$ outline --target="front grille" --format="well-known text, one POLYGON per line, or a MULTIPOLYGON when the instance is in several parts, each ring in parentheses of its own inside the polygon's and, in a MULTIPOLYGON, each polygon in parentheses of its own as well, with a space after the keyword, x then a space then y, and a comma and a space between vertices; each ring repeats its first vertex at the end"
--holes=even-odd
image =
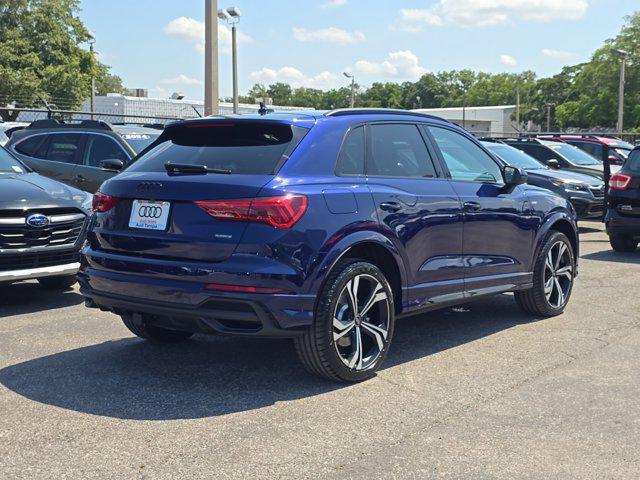
POLYGON ((53 212, 38 212, 48 217, 50 223, 42 227, 34 227, 26 224, 27 215, 15 216, 8 217, 4 216, 0 217, 0 250, 13 250, 52 246, 65 246, 74 245, 82 232, 86 218, 86 216, 78 211, 61 212, 57 210, 53 212))
POLYGON ((0 255, 0 271, 5 271, 29 269, 62 265, 79 262, 79 252, 75 251, 68 252, 51 252, 4 255, 0 255))
POLYGON ((604 199, 605 191, 604 187, 596 188, 598 187, 589 187, 590 190, 594 197, 600 199, 604 199))

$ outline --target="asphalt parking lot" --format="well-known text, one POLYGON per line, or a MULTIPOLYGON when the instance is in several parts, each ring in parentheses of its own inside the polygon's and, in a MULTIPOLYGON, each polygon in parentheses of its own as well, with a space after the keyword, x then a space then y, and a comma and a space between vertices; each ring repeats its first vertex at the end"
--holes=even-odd
POLYGON ((533 319, 520 313, 509 295, 400 321, 386 368, 373 380, 347 387, 312 378, 301 368, 290 342, 199 336, 181 345, 159 347, 134 339, 114 315, 86 309, 77 290, 55 295, 30 282, 0 289, 0 478, 462 478, 594 478, 636 479, 640 474, 640 294, 640 254, 613 254, 600 223, 587 223, 582 230, 581 271, 567 313, 552 319, 533 319))

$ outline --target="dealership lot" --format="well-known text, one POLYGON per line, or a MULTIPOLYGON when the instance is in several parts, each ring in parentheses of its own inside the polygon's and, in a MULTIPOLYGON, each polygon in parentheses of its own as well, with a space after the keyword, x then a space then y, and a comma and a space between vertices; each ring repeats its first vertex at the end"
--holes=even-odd
POLYGON ((565 315, 549 319, 533 319, 521 313, 509 295, 400 321, 386 367, 370 382, 345 386, 311 378, 302 368, 289 341, 198 336, 181 345, 158 347, 133 338, 116 316, 85 308, 77 291, 50 294, 33 282, 1 288, 0 299, 0 478, 252 478, 374 478, 635 478, 639 472, 640 412, 640 300, 637 283, 640 254, 614 254, 600 223, 584 223, 582 231, 580 275, 565 315))

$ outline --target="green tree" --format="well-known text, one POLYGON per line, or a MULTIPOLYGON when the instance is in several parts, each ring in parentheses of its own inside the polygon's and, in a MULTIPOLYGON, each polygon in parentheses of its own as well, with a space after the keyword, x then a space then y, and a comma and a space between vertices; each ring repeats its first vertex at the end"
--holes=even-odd
MULTIPOLYGON (((89 32, 78 17, 79 7, 77 0, 0 0, 0 104, 14 103, 19 107, 34 106, 43 100, 53 100, 66 108, 77 108, 83 100, 90 96, 91 76, 95 75, 99 92, 116 89, 122 91, 122 82, 115 76, 110 74, 108 67, 93 59, 87 49, 80 47, 90 39, 89 32)), ((4 118, 9 114, 0 111, 4 118)))
POLYGON ((267 90, 268 96, 272 98, 274 105, 279 105, 284 106, 291 105, 291 100, 293 91, 290 85, 282 82, 278 82, 269 86, 267 90))

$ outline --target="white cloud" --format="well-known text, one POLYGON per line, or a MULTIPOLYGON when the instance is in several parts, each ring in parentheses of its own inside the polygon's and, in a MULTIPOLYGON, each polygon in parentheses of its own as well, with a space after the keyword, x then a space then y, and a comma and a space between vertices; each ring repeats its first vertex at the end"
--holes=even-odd
POLYGON ((517 62, 515 58, 509 55, 503 54, 504 55, 500 55, 500 62, 508 66, 516 66, 517 62))
POLYGON ((416 79, 426 73, 426 69, 420 66, 418 57, 408 49, 404 51, 389 52, 386 59, 379 63, 365 60, 361 60, 356 62, 353 68, 354 72, 363 74, 369 76, 388 78, 416 79))
MULTIPOLYGON (((166 34, 183 40, 194 45, 197 52, 204 53, 205 37, 205 27, 204 23, 189 17, 179 17, 168 23, 163 29, 166 34)), ((218 24, 218 40, 220 50, 225 53, 229 53, 231 48, 231 39, 232 37, 230 29, 225 25, 218 24)), ((240 31, 237 38, 239 44, 245 44, 253 42, 253 38, 246 34, 240 31)))
POLYGON ((276 70, 265 67, 260 70, 250 73, 249 78, 252 83, 259 83, 267 85, 279 82, 283 82, 289 84, 294 88, 303 87, 316 88, 324 90, 334 88, 337 84, 339 79, 336 74, 326 71, 314 76, 308 76, 298 69, 290 66, 286 66, 276 70))
POLYGON ((334 8, 341 7, 347 4, 347 0, 331 0, 327 2, 320 5, 321 8, 334 8))
POLYGON ((160 80, 158 83, 162 85, 185 85, 189 86, 198 85, 202 85, 203 83, 202 81, 194 78, 191 78, 184 74, 181 74, 176 77, 169 79, 160 80))
POLYGON ((344 45, 365 41, 365 35, 359 31, 350 32, 345 30, 333 27, 315 30, 308 30, 304 28, 294 27, 293 32, 294 39, 300 42, 323 42, 344 45))
POLYGON ((438 26, 451 25, 465 27, 486 27, 505 24, 519 20, 524 21, 547 22, 558 20, 577 20, 582 18, 586 13, 588 6, 588 0, 439 0, 436 4, 427 9, 400 9, 400 19, 392 28, 413 32, 420 31, 425 26, 438 26))
POLYGON ((567 59, 575 56, 575 53, 561 50, 547 49, 546 48, 541 50, 541 53, 545 56, 552 58, 563 59, 567 59))

